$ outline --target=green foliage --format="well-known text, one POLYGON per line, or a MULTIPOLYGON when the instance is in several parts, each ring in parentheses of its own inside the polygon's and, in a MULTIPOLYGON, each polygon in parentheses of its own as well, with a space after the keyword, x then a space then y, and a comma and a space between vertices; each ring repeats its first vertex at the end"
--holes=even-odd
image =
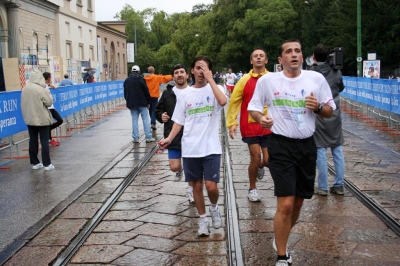
MULTIPOLYGON (((128 35, 128 42, 134 42, 134 27, 136 23, 136 33, 138 53, 135 57, 137 62, 141 68, 146 69, 150 65, 154 65, 159 72, 169 73, 175 63, 183 63, 188 66, 196 55, 207 55, 213 61, 214 71, 221 71, 231 67, 234 72, 242 71, 246 72, 251 68, 249 57, 254 48, 261 47, 267 51, 269 62, 267 67, 270 71, 278 61, 278 50, 282 41, 287 39, 298 38, 302 43, 304 57, 312 56, 313 49, 316 44, 322 43, 331 48, 342 46, 345 51, 345 65, 343 71, 344 75, 356 75, 357 67, 355 59, 357 55, 357 0, 215 0, 212 5, 199 4, 194 6, 191 12, 187 12, 170 14, 151 8, 136 12, 130 5, 125 5, 121 12, 117 13, 115 17, 127 21, 126 31, 128 35)), ((400 41, 400 5, 394 0, 371 0, 365 3, 362 0, 362 30, 363 58, 366 59, 367 52, 375 51, 381 61, 382 69, 393 76, 394 69, 399 68, 400 52, 398 48, 400 41)))

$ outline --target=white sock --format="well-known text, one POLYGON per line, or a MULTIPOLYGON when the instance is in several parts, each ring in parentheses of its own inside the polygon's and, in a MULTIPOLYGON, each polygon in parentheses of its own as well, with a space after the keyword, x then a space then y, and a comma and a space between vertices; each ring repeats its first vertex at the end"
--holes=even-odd
POLYGON ((200 215, 200 219, 203 220, 207 220, 207 214, 202 214, 204 215, 200 215))
POLYGON ((191 193, 193 192, 193 187, 192 186, 188 186, 188 192, 191 193))
POLYGON ((213 211, 218 210, 218 204, 211 204, 210 206, 210 210, 213 211))

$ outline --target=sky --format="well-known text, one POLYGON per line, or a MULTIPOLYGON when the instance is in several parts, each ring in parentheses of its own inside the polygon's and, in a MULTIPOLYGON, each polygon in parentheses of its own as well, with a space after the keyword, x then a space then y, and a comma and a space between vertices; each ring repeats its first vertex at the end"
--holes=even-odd
POLYGON ((175 13, 186 12, 184 11, 191 12, 193 6, 201 3, 208 4, 212 4, 214 0, 150 0, 152 1, 146 0, 95 0, 95 5, 96 21, 115 21, 114 17, 116 13, 120 12, 125 4, 128 4, 138 11, 141 11, 147 8, 155 8, 159 11, 163 11, 169 14, 175 13))

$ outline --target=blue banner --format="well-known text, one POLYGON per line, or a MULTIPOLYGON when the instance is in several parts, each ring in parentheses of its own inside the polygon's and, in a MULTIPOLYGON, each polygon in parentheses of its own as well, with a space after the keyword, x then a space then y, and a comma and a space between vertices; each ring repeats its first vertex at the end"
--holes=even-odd
POLYGON ((400 114, 399 99, 400 101, 399 94, 400 82, 395 79, 377 79, 369 78, 347 77, 343 77, 345 88, 341 95, 351 99, 380 109, 398 114, 400 114))
POLYGON ((15 91, 11 92, 1 92, 0 95, 0 138, 8 136, 27 130, 27 126, 25 124, 23 120, 20 103, 21 97, 21 91, 15 91))
MULTIPOLYGON (((99 103, 116 99, 124 96, 123 81, 114 81, 112 82, 104 82, 84 84, 55 88, 57 89, 50 89, 53 99, 53 103, 55 108, 59 113, 62 118, 64 118, 83 109, 99 103)), ((15 91, 11 92, 0 92, 0 139, 27 130, 27 127, 23 120, 20 103, 21 97, 21 91, 15 91)))

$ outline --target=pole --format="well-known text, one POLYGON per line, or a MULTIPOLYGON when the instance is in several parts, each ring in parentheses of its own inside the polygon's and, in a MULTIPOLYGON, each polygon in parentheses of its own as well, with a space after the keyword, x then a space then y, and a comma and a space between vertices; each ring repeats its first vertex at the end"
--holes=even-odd
MULTIPOLYGON (((362 58, 362 50, 361 29, 361 0, 357 0, 357 56, 362 58)), ((357 63, 357 76, 360 77, 362 76, 362 61, 358 62, 357 63)))
POLYGON ((134 24, 134 52, 135 50, 134 58, 137 54, 137 42, 136 35, 137 37, 136 32, 136 21, 134 24))

